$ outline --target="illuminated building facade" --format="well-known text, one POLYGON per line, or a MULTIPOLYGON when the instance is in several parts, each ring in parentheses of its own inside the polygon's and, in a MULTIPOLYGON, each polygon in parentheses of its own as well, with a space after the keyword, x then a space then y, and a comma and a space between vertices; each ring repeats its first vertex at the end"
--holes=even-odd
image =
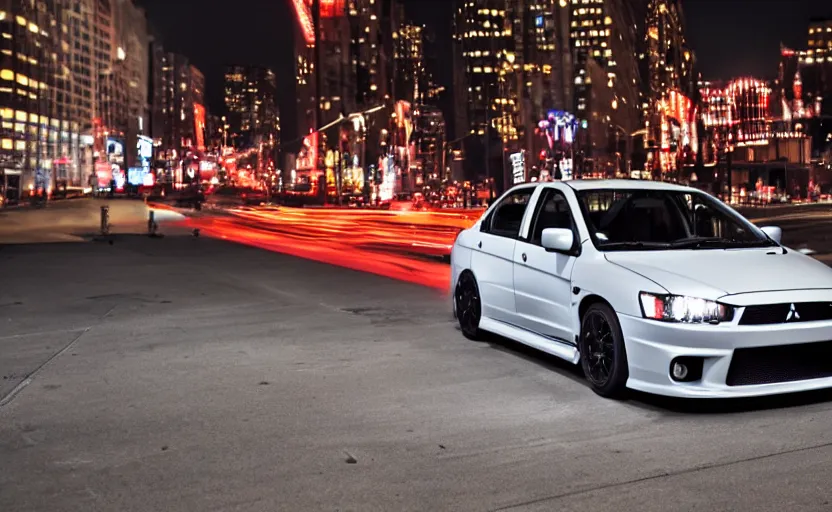
POLYGON ((319 110, 321 117, 318 121, 321 126, 331 122, 341 116, 356 111, 358 94, 356 68, 353 64, 352 37, 351 23, 345 0, 312 0, 312 9, 317 4, 320 10, 317 45, 318 59, 319 110))
POLYGON ((421 172, 416 174, 416 185, 427 185, 435 187, 448 178, 445 172, 444 148, 446 128, 443 114, 438 108, 423 104, 415 113, 415 148, 416 164, 421 172))
POLYGON ((776 90, 777 100, 775 104, 778 116, 782 121, 778 129, 793 132, 803 132, 813 139, 813 151, 817 157, 832 147, 832 134, 824 119, 832 114, 832 19, 810 19, 808 34, 808 48, 803 50, 795 50, 785 47, 781 48, 781 58, 776 90))
POLYGON ((348 13, 352 21, 353 33, 352 37, 353 53, 353 62, 355 66, 357 77, 356 91, 358 104, 367 109, 383 103, 392 97, 392 85, 394 69, 393 50, 396 29, 394 21, 396 9, 395 0, 348 0, 348 13))
POLYGON ((736 146, 757 145, 767 142, 771 136, 771 103, 772 89, 766 82, 752 78, 744 78, 731 81, 726 85, 710 82, 701 82, 699 92, 702 99, 702 109, 701 118, 705 128, 715 133, 715 140, 720 142, 720 149, 732 151, 736 146))
POLYGON ((50 192, 57 187, 82 185, 79 112, 71 107, 75 100, 68 67, 67 34, 64 30, 64 5, 56 1, 41 2, 37 5, 26 0, 0 0, 0 115, 2 126, 0 136, 0 203, 14 203, 40 191, 50 192))
POLYGON ((515 18, 514 34, 516 41, 516 48, 522 49, 522 56, 525 96, 532 110, 527 116, 535 120, 543 118, 550 110, 569 111, 574 109, 572 59, 570 47, 570 8, 568 3, 557 0, 525 0, 517 5, 520 10, 515 18))
POLYGON ((234 66, 227 69, 225 75, 224 102, 230 132, 229 143, 236 147, 251 147, 260 143, 275 143, 279 141, 278 119, 279 115, 276 103, 277 88, 275 74, 271 69, 253 66, 234 66))
POLYGON ((644 51, 641 55, 643 69, 646 73, 645 88, 641 106, 646 129, 647 168, 657 177, 680 171, 683 164, 692 165, 691 153, 695 155, 698 149, 696 133, 691 131, 690 122, 696 115, 692 108, 696 82, 694 75, 694 56, 687 44, 682 10, 679 0, 648 0, 644 51))
POLYGON ((832 18, 814 18, 810 20, 808 34, 809 34, 808 43, 808 48, 817 50, 820 49, 832 50, 832 18))
POLYGON ((622 0, 571 0, 571 39, 575 57, 574 77, 576 114, 584 131, 580 138, 581 150, 577 170, 582 175, 613 175, 619 172, 629 172, 632 135, 640 126, 639 97, 640 78, 637 58, 636 17, 633 2, 622 0))
POLYGON ((465 0, 457 21, 455 37, 460 41, 465 70, 468 99, 468 114, 470 130, 475 135, 484 136, 494 128, 502 127, 503 135, 509 135, 514 123, 510 121, 517 106, 517 99, 511 97, 512 82, 516 56, 514 50, 514 42, 512 22, 506 9, 507 0, 465 0))
POLYGON ((424 103, 430 87, 430 83, 425 61, 425 27, 406 23, 401 23, 393 35, 395 67, 395 83, 394 87, 396 98, 413 103, 424 103))
POLYGON ((205 85, 204 76, 200 70, 190 64, 187 58, 179 54, 167 53, 163 56, 161 84, 163 89, 162 110, 164 125, 160 158, 168 161, 168 167, 176 168, 178 164, 191 149, 199 149, 200 141, 204 141, 204 133, 198 133, 204 129, 205 121, 204 97, 205 85))
POLYGON ((316 117, 316 100, 317 96, 315 70, 315 33, 312 14, 309 4, 306 0, 291 0, 295 13, 294 36, 294 65, 297 126, 287 134, 292 138, 302 137, 319 126, 316 117))

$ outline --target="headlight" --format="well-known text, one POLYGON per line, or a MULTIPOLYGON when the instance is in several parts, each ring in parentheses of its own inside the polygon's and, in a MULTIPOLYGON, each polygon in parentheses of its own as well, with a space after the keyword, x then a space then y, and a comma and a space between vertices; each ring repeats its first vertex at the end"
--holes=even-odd
POLYGON ((732 320, 734 315, 733 307, 708 300, 682 296, 668 295, 659 295, 641 292, 639 296, 642 312, 645 318, 669 322, 694 323, 708 323, 715 324, 732 320))

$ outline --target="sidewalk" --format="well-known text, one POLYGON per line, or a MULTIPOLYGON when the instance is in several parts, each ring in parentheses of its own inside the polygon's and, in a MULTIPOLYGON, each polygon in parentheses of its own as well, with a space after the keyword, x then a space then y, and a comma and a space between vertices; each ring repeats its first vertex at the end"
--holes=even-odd
POLYGON ((0 210, 0 245, 34 243, 67 242, 79 242, 87 240, 99 234, 101 225, 101 206, 109 206, 110 234, 146 234, 149 211, 156 210, 155 219, 164 234, 185 233, 187 229, 175 227, 177 223, 185 220, 185 216, 175 211, 157 210, 140 201, 129 201, 85 198, 74 201, 61 201, 49 204, 42 208, 23 208, 0 210))

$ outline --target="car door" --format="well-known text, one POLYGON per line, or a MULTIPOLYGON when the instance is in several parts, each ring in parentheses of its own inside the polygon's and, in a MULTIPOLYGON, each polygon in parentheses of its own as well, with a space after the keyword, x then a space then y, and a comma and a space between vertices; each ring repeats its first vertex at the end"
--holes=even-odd
POLYGON ((523 227, 529 205, 537 187, 523 187, 509 192, 505 195, 480 224, 480 230, 472 239, 473 243, 471 261, 471 268, 475 275, 479 287, 483 316, 508 323, 514 323, 515 311, 515 304, 513 274, 513 261, 515 245, 523 227))
POLYGON ((580 248, 579 237, 574 218, 568 200, 563 192, 554 188, 545 188, 541 192, 533 217, 529 222, 528 235, 516 242, 513 259, 516 318, 518 326, 551 339, 574 345, 572 314, 572 284, 571 279, 577 252, 567 254, 548 251, 541 246, 541 235, 545 228, 561 228, 573 230, 575 238, 575 252, 580 248))

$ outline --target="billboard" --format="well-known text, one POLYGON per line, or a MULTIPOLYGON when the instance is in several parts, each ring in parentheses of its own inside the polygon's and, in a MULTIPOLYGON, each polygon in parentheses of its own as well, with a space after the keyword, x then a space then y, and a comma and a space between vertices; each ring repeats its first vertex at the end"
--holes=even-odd
POLYGON ((550 111, 545 119, 540 121, 538 124, 539 129, 545 134, 550 149, 555 149, 555 143, 570 145, 574 143, 578 128, 578 123, 576 117, 568 112, 560 111, 550 111))
POLYGON ((303 171, 316 170, 318 162, 318 132, 313 132, 303 138, 303 146, 296 160, 296 170, 303 171))
POLYGON ((513 182, 516 186, 516 184, 524 183, 526 181, 525 170, 525 163, 524 156, 523 152, 518 152, 510 155, 511 166, 512 172, 513 182))
POLYGON ((196 141, 196 147, 202 152, 205 148, 205 138, 206 116, 205 107, 200 104, 194 103, 194 117, 196 141))

